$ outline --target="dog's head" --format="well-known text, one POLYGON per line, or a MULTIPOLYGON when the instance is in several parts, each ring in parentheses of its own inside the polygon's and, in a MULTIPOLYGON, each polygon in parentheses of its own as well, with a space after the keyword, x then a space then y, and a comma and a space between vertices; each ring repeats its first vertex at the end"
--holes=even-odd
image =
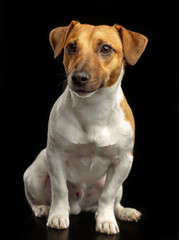
POLYGON ((54 58, 58 57, 64 47, 64 58, 63 62, 68 80, 68 84, 71 90, 78 96, 88 96, 97 91, 98 89, 112 86, 118 79, 120 75, 123 62, 124 61, 133 66, 138 60, 145 49, 148 40, 144 35, 130 31, 119 25, 110 26, 102 25, 96 26, 85 24, 81 24, 76 21, 72 21, 69 26, 55 28, 50 33, 50 42, 54 52, 54 58))

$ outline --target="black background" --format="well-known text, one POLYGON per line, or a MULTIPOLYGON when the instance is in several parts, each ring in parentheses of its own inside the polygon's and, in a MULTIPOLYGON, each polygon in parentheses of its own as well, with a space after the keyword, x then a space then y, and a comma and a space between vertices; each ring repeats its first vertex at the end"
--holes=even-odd
POLYGON ((36 1, 0 1, 0 19, 1 81, 0 88, 1 134, 1 201, 1 223, 7 238, 56 240, 77 239, 118 239, 122 240, 149 239, 162 239, 175 240, 179 239, 179 203, 178 187, 179 177, 178 173, 179 161, 178 145, 179 141, 179 105, 178 86, 179 76, 178 57, 179 51, 178 32, 179 22, 177 1, 170 0, 166 1, 87 1, 80 2, 72 1, 36 1), (128 101, 134 113, 136 124, 135 160, 132 170, 124 185, 123 205, 135 207, 143 212, 143 217, 138 224, 132 224, 119 222, 121 233, 116 236, 106 236, 94 232, 95 223, 93 214, 83 214, 71 217, 70 229, 65 231, 58 231, 46 229, 44 220, 35 219, 26 201, 24 194, 22 177, 25 170, 34 159, 40 150, 45 147, 46 141, 48 119, 51 107, 63 90, 65 75, 62 63, 62 55, 57 59, 53 60, 53 52, 49 44, 48 37, 50 30, 58 26, 67 26, 71 20, 77 20, 82 23, 111 25, 118 23, 131 30, 139 32, 147 36, 149 40, 146 50, 137 64, 133 67, 127 66, 122 85, 128 101))

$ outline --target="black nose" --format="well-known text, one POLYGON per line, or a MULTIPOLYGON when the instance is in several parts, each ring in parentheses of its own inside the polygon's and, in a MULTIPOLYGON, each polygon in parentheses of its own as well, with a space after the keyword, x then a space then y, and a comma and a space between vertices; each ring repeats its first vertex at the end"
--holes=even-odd
POLYGON ((72 80, 74 84, 81 86, 88 82, 89 78, 89 74, 83 71, 77 71, 73 73, 72 76, 72 80))

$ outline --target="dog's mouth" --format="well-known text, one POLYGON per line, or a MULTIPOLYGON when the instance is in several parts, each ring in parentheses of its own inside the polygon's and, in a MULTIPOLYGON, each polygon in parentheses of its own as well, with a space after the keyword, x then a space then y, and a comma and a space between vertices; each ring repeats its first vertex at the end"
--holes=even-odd
POLYGON ((70 88, 71 92, 77 96, 82 98, 86 98, 91 97, 96 91, 97 93, 97 90, 89 91, 80 89, 78 90, 74 90, 70 88))
POLYGON ((87 94, 95 92, 97 90, 90 91, 79 89, 80 90, 75 90, 75 92, 81 94, 79 93, 86 94, 87 94))

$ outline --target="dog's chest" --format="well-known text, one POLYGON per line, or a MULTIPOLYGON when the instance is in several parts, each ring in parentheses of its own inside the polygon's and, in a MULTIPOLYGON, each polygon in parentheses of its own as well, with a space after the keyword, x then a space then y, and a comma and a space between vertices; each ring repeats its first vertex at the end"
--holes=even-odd
POLYGON ((101 104, 99 108, 94 104, 91 106, 86 106, 86 104, 79 104, 79 108, 74 110, 70 105, 61 106, 57 109, 58 113, 57 119, 60 119, 57 121, 55 121, 55 125, 53 125, 53 130, 55 130, 55 135, 57 136, 59 135, 70 142, 78 145, 93 144, 98 147, 104 147, 116 145, 123 147, 126 143, 132 139, 133 135, 133 131, 130 124, 125 119, 125 115, 120 106, 119 100, 118 103, 112 110, 108 103, 108 102, 101 104))
POLYGON ((101 147, 97 147, 95 143, 90 143, 92 144, 72 144, 70 145, 70 149, 66 149, 67 163, 67 176, 68 180, 74 183, 79 183, 84 182, 82 183, 90 184, 99 180, 105 175, 108 168, 112 161, 113 160, 117 159, 119 155, 119 150, 117 147, 113 146, 101 147))
POLYGON ((115 161, 119 161, 120 152, 126 150, 131 149, 132 144, 133 132, 130 124, 125 120, 125 116, 120 107, 120 102, 113 107, 109 106, 109 99, 98 107, 94 104, 86 104, 80 103, 78 108, 74 109, 68 99, 68 105, 62 97, 54 108, 49 127, 50 127, 49 135, 52 136, 52 142, 49 136, 49 141, 50 144, 54 142, 58 145, 59 156, 67 162, 67 178, 70 182, 77 183, 85 182, 90 184, 101 179, 106 173, 110 165, 115 161))
POLYGON ((119 158, 121 150, 129 147, 132 143, 132 133, 131 128, 127 122, 124 122, 124 117, 117 113, 113 113, 114 116, 111 116, 110 120, 107 122, 101 119, 100 114, 98 120, 92 121, 93 115, 88 113, 85 118, 88 118, 88 122, 86 119, 80 119, 73 115, 66 116, 64 122, 64 126, 59 128, 60 134, 59 140, 57 139, 60 144, 61 152, 63 152, 66 160, 67 160, 67 178, 70 182, 77 183, 82 183, 90 184, 100 180, 106 173, 110 165, 116 161, 120 160, 119 158), (65 125, 67 126, 65 129, 65 125))

